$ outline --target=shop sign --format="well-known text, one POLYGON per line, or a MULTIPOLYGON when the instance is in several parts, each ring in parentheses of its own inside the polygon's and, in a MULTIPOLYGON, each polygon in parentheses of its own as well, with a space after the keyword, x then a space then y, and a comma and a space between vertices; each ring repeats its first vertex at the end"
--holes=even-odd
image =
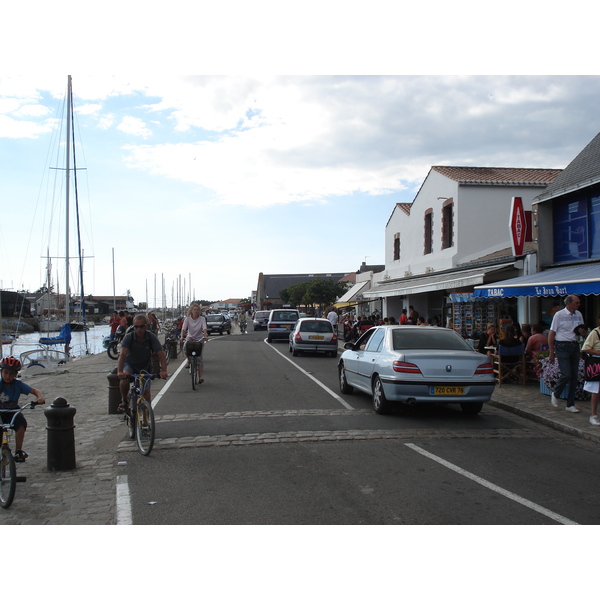
POLYGON ((522 201, 522 197, 513 197, 511 205, 509 228, 510 232, 513 252, 513 256, 522 256, 524 251, 524 245, 527 233, 527 223, 522 201))

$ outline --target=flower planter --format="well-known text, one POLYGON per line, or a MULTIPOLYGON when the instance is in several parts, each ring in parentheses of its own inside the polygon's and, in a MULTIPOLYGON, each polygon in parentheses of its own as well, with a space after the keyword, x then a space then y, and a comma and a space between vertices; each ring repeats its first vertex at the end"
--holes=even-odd
MULTIPOLYGON (((548 387, 546 385, 542 379, 539 380, 540 386, 540 393, 550 396, 552 392, 552 390, 548 387)), ((568 395, 569 387, 568 383, 559 397, 562 399, 567 399, 568 395)))

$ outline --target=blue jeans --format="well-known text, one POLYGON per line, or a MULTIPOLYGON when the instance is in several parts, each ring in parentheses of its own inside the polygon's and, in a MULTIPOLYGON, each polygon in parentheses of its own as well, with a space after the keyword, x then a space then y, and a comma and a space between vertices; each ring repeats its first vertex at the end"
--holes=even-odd
POLYGON ((578 375, 580 356, 580 349, 578 343, 572 343, 556 342, 556 357, 558 361, 560 373, 560 377, 554 391, 555 397, 559 397, 568 383, 569 389, 567 401, 567 407, 574 406, 575 396, 578 383, 578 375))

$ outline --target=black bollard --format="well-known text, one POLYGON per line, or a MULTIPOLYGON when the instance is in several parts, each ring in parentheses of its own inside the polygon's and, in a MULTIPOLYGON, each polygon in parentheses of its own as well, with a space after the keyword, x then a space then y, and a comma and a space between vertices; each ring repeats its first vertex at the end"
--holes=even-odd
POLYGON ((43 409, 47 420, 47 467, 49 471, 56 471, 71 470, 76 468, 75 455, 75 447, 74 432, 75 426, 73 421, 76 409, 70 406, 66 399, 58 396, 48 408, 43 409))
POLYGON ((108 374, 108 414, 119 414, 118 407, 121 402, 120 381, 117 375, 117 369, 115 368, 112 372, 108 374))

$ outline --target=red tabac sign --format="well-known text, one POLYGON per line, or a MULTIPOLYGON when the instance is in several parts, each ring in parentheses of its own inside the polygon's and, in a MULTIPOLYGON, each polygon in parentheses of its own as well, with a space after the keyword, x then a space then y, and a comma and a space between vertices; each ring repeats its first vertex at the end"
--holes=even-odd
POLYGON ((509 228, 510 232, 513 252, 514 256, 522 256, 527 235, 527 220, 521 197, 513 197, 511 205, 509 228))

